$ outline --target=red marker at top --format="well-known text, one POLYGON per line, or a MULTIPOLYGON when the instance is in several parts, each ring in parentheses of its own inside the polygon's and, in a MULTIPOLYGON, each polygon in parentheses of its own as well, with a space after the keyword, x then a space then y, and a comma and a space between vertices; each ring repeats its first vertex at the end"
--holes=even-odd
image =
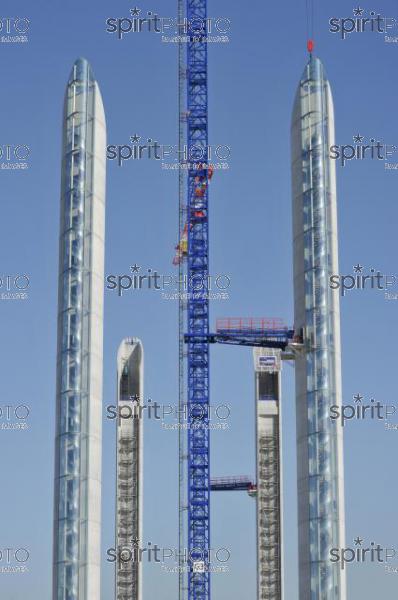
POLYGON ((314 41, 311 39, 310 38, 307 42, 307 48, 309 53, 312 53, 314 48, 314 41))

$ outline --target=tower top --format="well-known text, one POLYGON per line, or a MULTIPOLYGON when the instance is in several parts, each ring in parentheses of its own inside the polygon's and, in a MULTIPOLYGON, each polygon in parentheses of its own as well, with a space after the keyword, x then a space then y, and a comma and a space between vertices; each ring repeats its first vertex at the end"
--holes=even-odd
POLYGON ((83 57, 79 57, 74 63, 71 70, 68 83, 76 81, 85 81, 87 80, 94 81, 94 76, 89 62, 83 57))

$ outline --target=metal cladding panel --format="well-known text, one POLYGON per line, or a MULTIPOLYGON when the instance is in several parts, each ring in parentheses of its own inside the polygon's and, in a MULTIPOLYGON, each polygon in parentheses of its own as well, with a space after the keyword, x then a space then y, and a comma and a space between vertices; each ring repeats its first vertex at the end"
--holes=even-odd
POLYGON ((102 373, 105 176, 106 129, 101 96, 87 60, 80 59, 74 64, 67 86, 64 106, 59 261, 56 438, 55 467, 53 576, 53 600, 99 600, 100 594, 101 454, 102 418, 102 373))
POLYGON ((344 545, 344 499, 342 431, 329 417, 329 406, 341 403, 341 389, 339 299, 329 287, 329 276, 338 272, 337 253, 337 222, 335 166, 329 155, 329 148, 334 142, 334 121, 332 97, 322 64, 318 59, 311 56, 301 79, 295 99, 291 130, 292 151, 293 233, 295 328, 303 328, 306 352, 296 358, 296 399, 299 518, 299 556, 300 600, 346 600, 345 576, 338 567, 330 563, 330 549, 344 545))

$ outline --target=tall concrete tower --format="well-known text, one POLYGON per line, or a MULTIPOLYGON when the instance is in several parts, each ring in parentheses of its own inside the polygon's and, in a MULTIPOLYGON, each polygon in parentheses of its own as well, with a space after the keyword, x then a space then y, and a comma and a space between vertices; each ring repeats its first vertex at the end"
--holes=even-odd
POLYGON ((117 430, 117 483, 116 506, 116 548, 123 557, 123 551, 127 551, 129 560, 116 560, 116 600, 142 600, 142 564, 140 560, 136 560, 138 550, 142 545, 142 516, 143 482, 143 412, 140 408, 143 401, 143 348, 140 340, 136 338, 127 338, 122 341, 118 351, 117 362, 117 393, 118 411, 120 415, 124 406, 130 409, 124 413, 132 417, 119 419, 117 430))
POLYGON ((282 540, 282 491, 281 420, 281 351, 262 348, 253 348, 255 374, 256 438, 256 469, 257 493, 256 497, 257 513, 257 600, 283 600, 283 563, 282 540))
POLYGON ((337 216, 335 162, 329 158, 329 149, 334 143, 334 117, 331 91, 322 63, 311 55, 300 81, 294 103, 291 134, 292 142, 293 230, 295 330, 303 329, 306 352, 296 357, 296 396, 297 430, 299 549, 300 600, 346 600, 345 576, 338 566, 330 562, 330 548, 344 546, 344 496, 342 431, 329 417, 329 406, 341 403, 340 325, 339 298, 329 287, 329 276, 338 272, 337 216))
POLYGON ((53 566, 53 600, 100 600, 101 455, 103 323, 105 183, 106 127, 101 95, 90 66, 85 59, 78 59, 73 66, 66 89, 63 120, 61 212, 59 252, 57 377, 53 566))

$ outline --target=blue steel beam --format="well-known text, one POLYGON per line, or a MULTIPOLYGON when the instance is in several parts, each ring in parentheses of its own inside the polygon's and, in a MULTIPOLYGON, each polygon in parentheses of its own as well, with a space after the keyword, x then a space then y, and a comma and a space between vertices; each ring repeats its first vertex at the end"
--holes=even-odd
MULTIPOLYGON (((291 330, 271 330, 253 331, 255 330, 246 331, 242 330, 238 331, 230 331, 211 333, 201 337, 202 343, 217 343, 255 347, 279 348, 284 351, 289 345, 302 346, 302 337, 296 336, 295 332, 292 328, 291 330)), ((185 334, 185 342, 188 343, 193 339, 198 340, 198 336, 194 334, 185 334)))
POLYGON ((190 421, 188 432, 188 548, 189 552, 188 591, 188 600, 210 600, 210 478, 209 413, 209 342, 207 338, 209 332, 208 269, 208 258, 208 128, 207 51, 206 33, 207 0, 187 0, 187 20, 194 25, 195 31, 188 30, 189 40, 187 46, 187 101, 188 173, 188 201, 187 206, 188 240, 187 270, 188 284, 188 402, 190 421))
POLYGON ((215 334, 208 337, 211 344, 212 343, 217 343, 233 345, 237 345, 251 347, 257 347, 274 348, 284 350, 289 346, 289 339, 285 338, 273 339, 261 337, 257 337, 237 335, 225 335, 215 334))

